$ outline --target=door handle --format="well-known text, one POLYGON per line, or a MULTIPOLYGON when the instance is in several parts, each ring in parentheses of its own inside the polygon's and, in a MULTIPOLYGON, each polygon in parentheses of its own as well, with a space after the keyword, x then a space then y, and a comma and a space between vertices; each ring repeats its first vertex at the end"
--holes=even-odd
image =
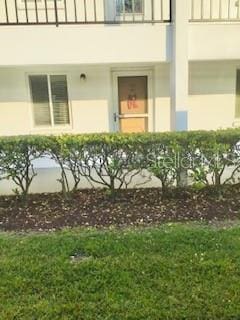
POLYGON ((117 113, 115 112, 113 116, 114 116, 114 122, 117 122, 117 120, 119 117, 117 113))

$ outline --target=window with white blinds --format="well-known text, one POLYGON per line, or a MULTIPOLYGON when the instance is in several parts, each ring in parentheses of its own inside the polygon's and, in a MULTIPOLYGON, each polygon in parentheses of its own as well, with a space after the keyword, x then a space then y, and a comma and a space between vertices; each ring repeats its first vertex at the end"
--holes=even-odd
POLYGON ((240 118, 240 69, 238 70, 237 70, 236 87, 236 103, 235 114, 235 118, 240 118))
POLYGON ((62 126, 70 124, 69 105, 67 85, 67 80, 66 75, 30 75, 29 78, 30 87, 33 105, 34 120, 35 126, 62 126))

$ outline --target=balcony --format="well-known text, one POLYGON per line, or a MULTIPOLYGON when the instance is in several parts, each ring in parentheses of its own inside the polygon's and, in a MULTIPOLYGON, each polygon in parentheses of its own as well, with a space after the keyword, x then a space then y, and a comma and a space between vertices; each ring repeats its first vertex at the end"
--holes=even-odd
POLYGON ((190 4, 190 14, 189 18, 190 22, 240 22, 240 0, 189 0, 190 4))
POLYGON ((171 21, 171 0, 85 0, 0 0, 0 25, 57 25, 55 26, 70 24, 120 24, 143 23, 166 23, 171 21))
MULTIPOLYGON (((168 23, 172 21, 172 15, 171 0, 0 0, 0 25, 52 25, 83 24, 134 24, 147 23, 151 24, 160 23, 168 23)), ((240 0, 189 0, 189 22, 240 22, 240 0)))
POLYGON ((0 65, 4 66, 15 65, 64 65, 107 64, 111 65, 130 64, 170 63, 172 61, 174 46, 174 25, 177 25, 177 33, 181 43, 186 34, 188 43, 187 48, 189 61, 216 60, 239 60, 240 52, 239 36, 240 18, 240 0, 85 0, 0 0, 1 50, 1 58, 0 65), (183 19, 184 23, 176 22, 183 19))

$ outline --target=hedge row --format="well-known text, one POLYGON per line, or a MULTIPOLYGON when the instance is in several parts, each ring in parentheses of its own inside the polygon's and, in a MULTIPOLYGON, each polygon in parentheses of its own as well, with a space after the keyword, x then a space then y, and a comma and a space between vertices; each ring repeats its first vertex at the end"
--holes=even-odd
POLYGON ((187 177, 191 177, 192 183, 200 185, 212 184, 217 185, 237 183, 240 169, 240 129, 228 129, 230 130, 184 132, 133 134, 96 134, 52 136, 34 136, 0 137, 0 179, 9 179, 13 180, 23 196, 27 196, 32 182, 37 174, 32 160, 47 157, 52 159, 61 167, 61 177, 57 180, 61 183, 63 192, 66 196, 70 192, 78 189, 82 178, 86 178, 89 182, 93 182, 108 188, 112 195, 119 189, 128 187, 136 175, 141 175, 147 181, 154 177, 160 180, 163 192, 168 192, 170 188, 181 184, 187 177), (75 184, 71 190, 67 172, 70 172, 75 184))

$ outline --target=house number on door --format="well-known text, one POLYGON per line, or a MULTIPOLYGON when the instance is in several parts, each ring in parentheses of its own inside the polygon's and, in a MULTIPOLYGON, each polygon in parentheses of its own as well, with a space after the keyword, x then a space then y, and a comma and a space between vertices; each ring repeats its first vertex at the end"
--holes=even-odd
POLYGON ((136 102, 137 98, 135 94, 130 94, 128 97, 127 105, 129 110, 136 109, 138 108, 137 101, 136 102))

